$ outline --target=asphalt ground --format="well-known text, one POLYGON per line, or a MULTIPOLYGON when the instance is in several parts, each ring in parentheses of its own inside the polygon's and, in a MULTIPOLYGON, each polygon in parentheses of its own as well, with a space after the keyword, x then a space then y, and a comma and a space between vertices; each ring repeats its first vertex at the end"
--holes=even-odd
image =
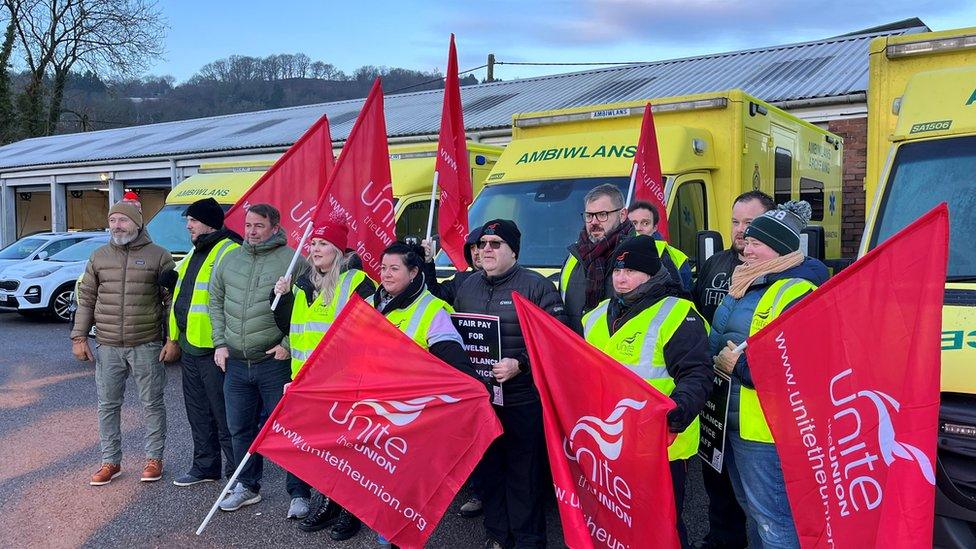
MULTIPOLYGON (((168 428, 163 480, 153 483, 138 482, 143 463, 144 421, 133 382, 128 382, 122 416, 123 444, 122 475, 106 486, 92 487, 87 482, 99 463, 94 364, 77 362, 71 355, 67 324, 24 318, 14 313, 0 314, 0 547, 97 547, 101 548, 166 547, 376 547, 376 535, 364 528, 355 538, 339 544, 332 541, 324 531, 307 535, 296 528, 296 523, 285 519, 289 499, 284 487, 284 472, 277 466, 266 461, 261 503, 230 513, 218 512, 201 537, 193 534, 222 488, 215 483, 179 488, 171 482, 189 467, 192 446, 183 400, 179 365, 168 365, 165 394, 168 428)), ((484 531, 480 519, 464 519, 456 513, 469 494, 465 491, 456 498, 428 542, 428 547, 483 547, 484 531)), ((706 499, 702 489, 699 460, 692 459, 684 516, 692 542, 707 532, 706 499)), ((548 509, 548 537, 551 548, 564 546, 558 514, 553 505, 548 509)))

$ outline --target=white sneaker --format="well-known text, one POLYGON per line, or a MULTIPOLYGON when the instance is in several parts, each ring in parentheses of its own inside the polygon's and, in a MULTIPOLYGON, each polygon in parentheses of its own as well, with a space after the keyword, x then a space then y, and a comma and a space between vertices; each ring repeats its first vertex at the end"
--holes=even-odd
POLYGON ((288 519, 303 519, 309 514, 309 498, 297 497, 291 499, 290 505, 286 517, 288 519))
POLYGON ((252 492, 241 484, 239 482, 226 497, 222 501, 219 506, 222 511, 229 512, 236 511, 242 507, 252 505, 259 502, 263 499, 260 494, 252 492))

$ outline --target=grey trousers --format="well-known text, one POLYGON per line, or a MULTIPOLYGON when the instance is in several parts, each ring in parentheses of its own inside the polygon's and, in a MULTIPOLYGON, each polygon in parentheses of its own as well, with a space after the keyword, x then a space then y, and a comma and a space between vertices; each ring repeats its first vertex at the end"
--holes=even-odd
POLYGON ((146 431, 145 451, 147 458, 162 459, 167 427, 164 402, 165 366, 158 359, 163 342, 151 342, 133 347, 116 347, 105 345, 96 345, 96 378, 100 443, 103 463, 119 464, 122 458, 121 439, 121 408, 123 403, 126 379, 131 374, 135 382, 145 419, 146 431))

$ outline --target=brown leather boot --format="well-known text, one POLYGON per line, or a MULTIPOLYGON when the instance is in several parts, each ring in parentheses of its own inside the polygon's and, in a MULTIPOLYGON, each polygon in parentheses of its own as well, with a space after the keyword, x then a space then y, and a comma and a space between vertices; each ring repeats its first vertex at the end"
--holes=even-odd
POLYGON ((115 478, 121 475, 121 468, 119 464, 103 463, 98 471, 91 476, 90 485, 95 486, 100 486, 108 484, 115 478))
POLYGON ((150 458, 147 461, 142 473, 141 480, 143 482, 149 482, 158 481, 162 476, 163 464, 162 460, 150 458))

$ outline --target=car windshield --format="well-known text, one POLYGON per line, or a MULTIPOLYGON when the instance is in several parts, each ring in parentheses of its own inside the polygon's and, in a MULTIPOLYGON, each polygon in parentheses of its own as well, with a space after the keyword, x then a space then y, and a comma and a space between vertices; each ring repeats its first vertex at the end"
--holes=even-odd
MULTIPOLYGON (((469 227, 477 227, 492 219, 499 218, 510 219, 516 222, 522 234, 519 264, 532 268, 559 268, 566 259, 568 246, 576 241, 583 226, 581 215, 584 207, 583 200, 586 193, 603 182, 614 184, 625 194, 629 178, 625 177, 585 178, 511 183, 486 186, 478 196, 469 210, 469 227)), ((437 261, 438 267, 449 267, 450 261, 445 254, 439 254, 437 261)))
POLYGON ((89 259, 93 251, 100 247, 109 241, 104 238, 94 238, 85 240, 70 246, 48 258, 48 261, 65 262, 83 261, 89 259))
POLYGON ((943 201, 947 202, 950 213, 950 251, 947 275, 949 280, 976 279, 976 249, 971 240, 976 231, 976 197, 972 175, 976 172, 976 137, 960 137, 951 139, 926 141, 905 144, 899 148, 892 166, 890 179, 880 203, 878 222, 871 243, 872 249, 943 201))
POLYGON ((16 260, 23 259, 27 257, 48 241, 41 238, 31 238, 27 237, 17 241, 10 245, 0 250, 0 259, 16 260))
MULTIPOLYGON (((186 254, 193 248, 186 227, 186 219, 183 214, 187 208, 187 204, 170 204, 165 206, 147 223, 146 228, 153 242, 174 254, 186 254)), ((222 205, 225 211, 229 206, 222 205)))

